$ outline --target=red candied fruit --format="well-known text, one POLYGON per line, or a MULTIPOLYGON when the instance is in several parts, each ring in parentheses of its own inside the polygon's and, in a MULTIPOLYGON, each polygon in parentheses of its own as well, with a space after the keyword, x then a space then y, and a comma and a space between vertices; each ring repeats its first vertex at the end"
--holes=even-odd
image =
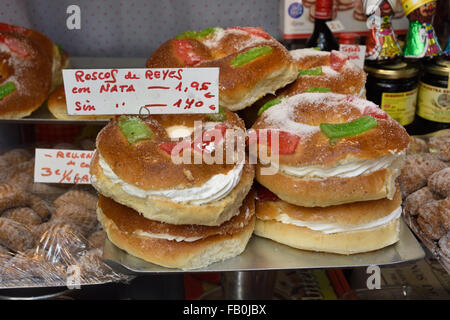
POLYGON ((338 71, 340 70, 348 59, 348 56, 338 51, 332 50, 330 56, 330 65, 333 70, 338 71))
POLYGON ((265 39, 269 39, 271 38, 269 34, 265 32, 262 28, 258 27, 241 27, 237 26, 235 27, 231 27, 227 29, 234 30, 232 29, 240 30, 244 31, 253 35, 264 38, 265 39))
MULTIPOLYGON (((283 155, 288 155, 294 153, 300 140, 299 136, 288 132, 279 130, 278 132, 279 140, 279 147, 278 154, 283 155)), ((267 130, 267 146, 271 147, 273 143, 272 138, 272 130, 267 130)), ((261 131, 257 129, 257 144, 265 142, 260 138, 261 131)))
POLYGON ((182 39, 180 40, 173 40, 173 41, 175 48, 176 53, 181 60, 182 60, 185 65, 189 66, 193 66, 206 59, 194 52, 194 48, 189 39, 182 39))
POLYGON ((26 57, 30 54, 29 53, 27 49, 18 39, 2 34, 0 34, 0 42, 5 44, 13 53, 22 57, 26 57))
POLYGON ((370 106, 366 106, 363 112, 363 115, 369 115, 377 119, 382 119, 386 120, 388 117, 387 113, 381 109, 376 107, 370 106))

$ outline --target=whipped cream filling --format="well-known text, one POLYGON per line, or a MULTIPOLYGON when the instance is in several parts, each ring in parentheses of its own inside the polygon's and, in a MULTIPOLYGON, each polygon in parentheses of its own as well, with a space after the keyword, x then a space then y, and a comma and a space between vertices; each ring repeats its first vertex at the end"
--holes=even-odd
POLYGON ((166 131, 168 135, 171 139, 184 138, 190 136, 194 131, 194 127, 189 127, 182 125, 175 125, 167 128, 166 127, 166 131))
MULTIPOLYGON (((199 205, 211 202, 222 198, 229 194, 239 182, 241 177, 244 164, 244 162, 237 163, 227 174, 218 174, 213 176, 206 182, 202 185, 198 187, 179 189, 151 190, 145 190, 128 183, 119 178, 101 155, 99 153, 99 164, 103 171, 104 175, 110 179, 115 184, 119 184, 124 192, 132 196, 135 196, 140 198, 155 197, 159 197, 166 198, 175 202, 189 202, 195 205, 199 205)), ((96 177, 93 177, 93 181, 95 181, 96 177)))
POLYGON ((155 238, 162 239, 179 242, 183 241, 188 242, 193 242, 201 239, 204 237, 189 237, 177 236, 173 236, 169 234, 156 234, 147 232, 140 230, 138 230, 134 232, 133 233, 138 236, 155 238))
POLYGON ((380 227, 385 225, 394 220, 399 218, 402 212, 401 205, 399 207, 386 216, 368 223, 358 225, 350 226, 342 224, 330 223, 326 223, 308 222, 292 218, 288 215, 282 212, 275 220, 282 223, 286 224, 290 224, 301 227, 305 227, 315 231, 320 231, 326 234, 355 231, 370 229, 380 227))
POLYGON ((320 179, 321 178, 338 177, 345 178, 366 175, 376 171, 390 167, 396 159, 404 153, 402 153, 387 155, 379 158, 363 160, 358 160, 341 163, 332 167, 314 166, 303 166, 297 167, 285 165, 282 164, 278 166, 280 171, 283 173, 297 177, 304 178, 320 179))

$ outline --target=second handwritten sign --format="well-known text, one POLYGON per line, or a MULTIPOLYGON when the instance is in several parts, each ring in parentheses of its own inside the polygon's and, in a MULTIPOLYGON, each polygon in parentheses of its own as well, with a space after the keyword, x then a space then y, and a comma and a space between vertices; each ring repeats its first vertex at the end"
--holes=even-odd
POLYGON ((128 114, 138 114, 143 113, 142 107, 146 108, 144 112, 155 114, 200 113, 218 113, 218 90, 219 68, 162 68, 160 69, 87 69, 83 70, 71 69, 63 70, 64 82, 68 114, 73 115, 128 114))

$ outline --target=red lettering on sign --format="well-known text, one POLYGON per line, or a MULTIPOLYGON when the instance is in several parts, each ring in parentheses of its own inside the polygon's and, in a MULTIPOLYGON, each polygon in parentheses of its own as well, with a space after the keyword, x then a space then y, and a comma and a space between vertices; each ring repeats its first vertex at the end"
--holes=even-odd
POLYGON ((115 83, 116 81, 116 76, 119 70, 115 69, 110 70, 112 71, 106 72, 102 72, 94 71, 91 73, 85 73, 85 72, 81 70, 77 70, 75 73, 75 80, 78 82, 92 81, 99 80, 103 80, 107 83, 115 83))
POLYGON ((125 76, 124 78, 127 79, 140 79, 136 74, 132 74, 130 70, 125 76))
POLYGON ((86 99, 86 104, 81 103, 80 101, 76 101, 75 103, 76 107, 75 106, 75 111, 82 111, 80 110, 87 111, 95 111, 96 109, 94 105, 90 105, 89 102, 91 101, 87 100, 86 99))
POLYGON ((90 164, 85 162, 82 162, 80 165, 81 168, 89 168, 90 166, 90 164))
POLYGON ((59 181, 59 183, 63 183, 64 181, 71 182, 71 174, 73 173, 73 169, 69 170, 70 171, 65 170, 62 177, 59 181))
POLYGON ((52 170, 50 168, 46 167, 44 168, 40 168, 45 172, 40 174, 42 175, 40 176, 48 177, 46 176, 51 176, 52 174, 52 170))
POLYGON ((90 87, 85 87, 79 88, 75 87, 73 88, 72 89, 72 93, 76 94, 77 93, 90 93, 90 87))

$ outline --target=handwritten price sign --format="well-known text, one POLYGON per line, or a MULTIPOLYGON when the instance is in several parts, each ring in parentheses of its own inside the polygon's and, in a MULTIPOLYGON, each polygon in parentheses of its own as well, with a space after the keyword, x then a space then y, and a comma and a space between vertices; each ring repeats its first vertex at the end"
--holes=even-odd
POLYGON ((365 59, 366 46, 362 45, 342 44, 340 44, 340 48, 339 50, 344 53, 349 57, 349 60, 357 65, 361 68, 363 68, 365 59))
POLYGON ((89 169, 91 160, 94 154, 94 151, 90 151, 51 149, 36 149, 35 156, 34 182, 53 183, 90 184, 90 180, 89 169))
POLYGON ((219 68, 168 68, 164 69, 93 69, 83 70, 69 69, 63 70, 63 74, 68 114, 73 115, 147 114, 206 113, 217 113, 219 104, 218 95, 219 68))

